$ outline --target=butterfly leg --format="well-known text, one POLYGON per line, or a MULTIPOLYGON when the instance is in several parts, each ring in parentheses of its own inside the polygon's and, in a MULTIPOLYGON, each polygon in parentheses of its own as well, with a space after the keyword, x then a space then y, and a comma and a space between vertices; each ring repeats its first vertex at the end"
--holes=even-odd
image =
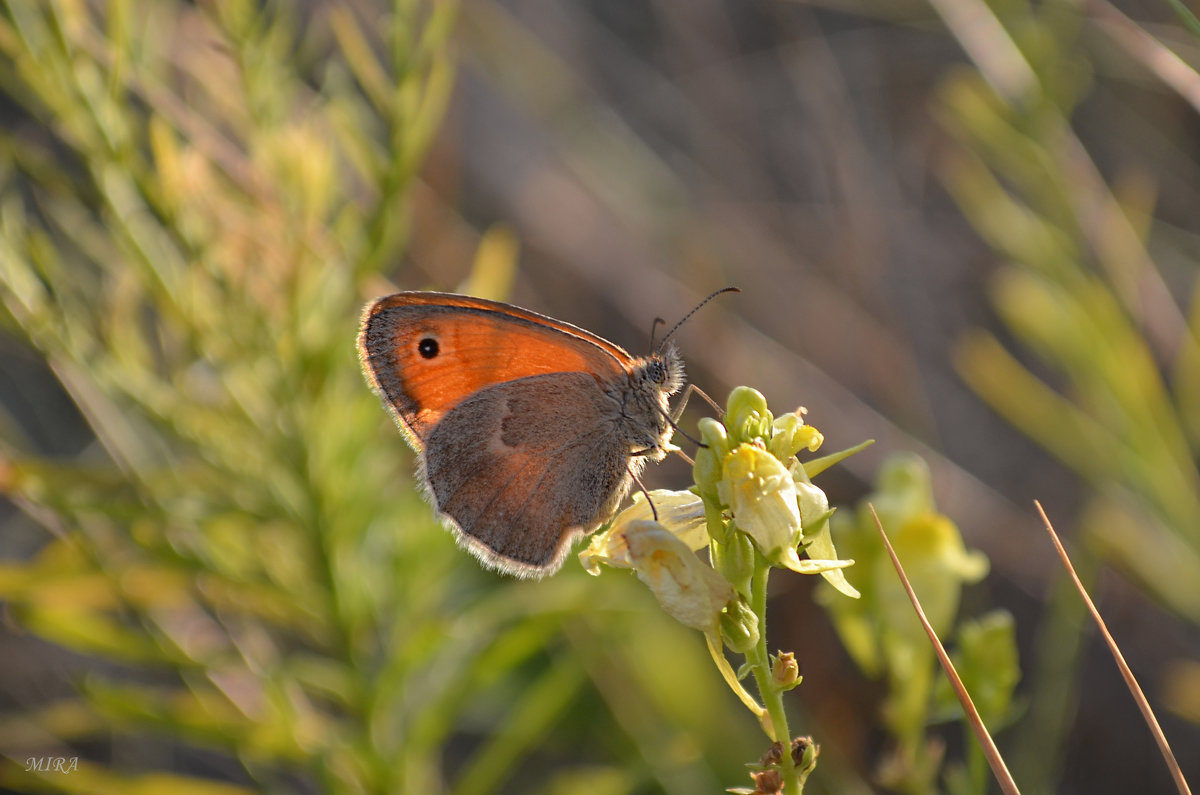
POLYGON ((652 513, 653 520, 657 522, 658 518, 657 511, 650 494, 637 472, 631 467, 627 467, 628 472, 639 489, 645 497, 652 513))
MULTIPOLYGON (((674 430, 699 447, 705 447, 703 443, 681 429, 678 425, 678 421, 681 417, 690 397, 694 393, 698 394, 704 400, 717 412, 718 417, 723 416, 724 412, 703 390, 693 384, 689 383, 685 388, 677 405, 666 415, 669 423, 674 430)), ((682 458, 690 465, 694 463, 692 459, 677 448, 670 449, 682 458)))
MULTIPOLYGON (((681 417, 691 395, 694 392, 704 395, 705 399, 708 399, 704 393, 692 384, 689 383, 685 388, 682 394, 678 405, 669 412, 663 412, 663 413, 669 424, 674 431, 679 433, 689 441, 700 446, 704 446, 701 442, 690 435, 679 427, 678 421, 681 417)), ((671 452, 679 452, 676 450, 671 450, 671 452)), ((685 455, 685 459, 690 461, 685 455)))
POLYGON ((694 384, 688 383, 681 394, 679 402, 670 412, 669 418, 673 427, 679 421, 693 392, 700 392, 694 384))
POLYGON ((673 423, 677 423, 681 416, 693 392, 698 395, 713 408, 719 418, 723 416, 725 412, 716 402, 701 389, 694 384, 690 383, 685 387, 678 405, 671 411, 671 419, 673 423))

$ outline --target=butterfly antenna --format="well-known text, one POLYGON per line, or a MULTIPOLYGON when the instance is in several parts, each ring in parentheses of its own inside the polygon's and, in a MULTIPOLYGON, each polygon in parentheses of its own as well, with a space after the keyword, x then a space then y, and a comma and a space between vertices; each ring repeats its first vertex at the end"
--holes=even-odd
POLYGON ((739 288, 733 287, 727 287, 716 291, 711 294, 702 301, 671 328, 661 341, 658 349, 660 352, 664 349, 667 342, 684 322, 691 318, 696 312, 710 301, 719 295, 730 292, 741 292, 739 288))
POLYGON ((650 338, 650 343, 647 350, 654 350, 654 346, 656 330, 659 325, 665 325, 665 320, 660 317, 656 317, 653 322, 650 338))

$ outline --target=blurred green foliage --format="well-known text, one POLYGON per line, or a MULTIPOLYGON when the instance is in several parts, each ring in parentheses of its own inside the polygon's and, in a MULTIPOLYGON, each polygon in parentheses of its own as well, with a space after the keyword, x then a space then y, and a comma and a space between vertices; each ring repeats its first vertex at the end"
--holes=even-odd
MULTIPOLYGON (((1116 568, 1169 610, 1195 625, 1200 620, 1200 292, 1180 301, 1178 284, 1195 285, 1196 261, 1185 232, 1154 216, 1154 190, 1137 158, 1150 153, 1139 143, 1104 163, 1089 151, 1089 130, 1076 121, 1105 64, 1089 50, 1085 35, 1102 35, 1112 72, 1122 81, 1144 73, 1200 111, 1200 71, 1177 53, 1196 45, 1195 17, 1182 4, 1172 3, 1178 23, 1150 30, 1105 1, 1085 4, 966 3, 980 23, 969 29, 942 15, 978 68, 951 74, 941 85, 933 109, 956 144, 941 163, 942 179, 970 223, 1003 263, 991 286, 994 307, 1012 337, 1009 341, 979 330, 961 342, 957 367, 968 383, 1000 414, 1080 476, 1089 485, 1079 521, 1083 544, 1074 551, 1077 567, 1093 574, 1100 563, 1116 568)), ((1082 623, 1077 595, 1062 587, 1051 598, 1030 695, 1031 707, 1010 761, 1034 790, 1053 790, 1078 691, 1082 623)), ((1166 143, 1176 170, 1194 169, 1194 148, 1166 143)))
MULTIPOLYGON (((1173 611, 1195 623, 1200 618, 1200 477, 1200 300, 1181 308, 1151 256, 1149 236, 1155 229, 1151 194, 1133 171, 1106 179, 1071 126, 1071 115, 1090 89, 1090 68, 1076 44, 1082 22, 1078 9, 1058 4, 1039 8, 1007 7, 988 46, 1030 69, 1030 80, 1006 95, 991 69, 957 74, 943 83, 936 110, 959 146, 943 165, 944 180, 969 220, 1006 263, 991 286, 996 310, 1017 341, 1048 369, 1041 375, 1015 357, 994 337, 981 331, 963 342, 959 362, 964 377, 996 410, 1088 481, 1094 492, 1083 523, 1090 543, 1098 554, 1133 577, 1173 611)), ((1187 259, 1165 233, 1154 240, 1161 257, 1187 259)), ((1150 35, 1122 16, 1119 31, 1150 35)), ((1200 86, 1200 75, 1193 68, 1187 75, 1200 86)))
MULTIPOLYGON (((405 254, 412 188, 449 99, 453 77, 447 51, 455 4, 403 0, 386 9, 331 4, 303 23, 289 4, 124 2, 96 3, 8 1, 0 18, 0 88, 18 120, 0 133, 0 316, 4 329, 38 352, 84 414, 96 443, 75 461, 45 459, 11 419, 0 424, 0 488, 49 533, 35 557, 0 562, 0 593, 16 626, 92 660, 72 697, 30 700, 0 716, 0 787, 63 792, 456 792, 538 791, 634 793, 714 791, 756 753, 694 637, 645 606, 649 598, 627 577, 588 578, 578 571, 536 584, 507 582, 482 571, 437 526, 406 475, 411 458, 360 374, 353 346, 361 305, 389 288, 380 275, 405 254), (179 772, 167 758, 119 753, 147 736, 217 752, 240 764, 179 772), (79 756, 73 773, 25 772, 27 757, 79 756)), ((516 252, 510 236, 485 237, 475 278, 488 289, 506 290, 516 252)))
POLYGON ((967 770, 944 762, 944 742, 927 734, 932 724, 962 719, 961 710, 879 537, 870 504, 887 532, 931 626, 944 642, 956 642, 955 664, 987 727, 994 732, 1011 721, 1015 688, 1020 676, 1013 617, 1002 611, 959 623, 958 614, 964 586, 979 581, 988 571, 988 560, 978 551, 968 551, 954 522, 935 508, 929 467, 916 455, 894 455, 881 466, 875 488, 851 516, 836 512, 830 520, 842 553, 856 562, 843 573, 862 596, 858 600, 839 599, 827 582, 818 591, 851 658, 868 677, 884 681, 887 690, 881 708, 881 723, 893 744, 881 761, 878 778, 893 791, 913 794, 943 792, 986 793, 990 773, 966 723, 967 770))

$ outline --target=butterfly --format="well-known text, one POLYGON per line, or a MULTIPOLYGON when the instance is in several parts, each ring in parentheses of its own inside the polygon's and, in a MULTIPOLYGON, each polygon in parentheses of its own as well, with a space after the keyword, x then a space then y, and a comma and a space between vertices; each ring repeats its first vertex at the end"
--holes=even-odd
POLYGON ((458 541, 488 567, 523 577, 542 577, 558 570, 576 538, 595 530, 612 516, 647 462, 662 460, 673 448, 669 443, 674 424, 668 400, 684 385, 684 365, 668 334, 655 351, 641 358, 584 329, 508 304, 448 293, 402 292, 379 299, 365 308, 357 346, 366 375, 419 457, 418 474, 431 501, 458 541))

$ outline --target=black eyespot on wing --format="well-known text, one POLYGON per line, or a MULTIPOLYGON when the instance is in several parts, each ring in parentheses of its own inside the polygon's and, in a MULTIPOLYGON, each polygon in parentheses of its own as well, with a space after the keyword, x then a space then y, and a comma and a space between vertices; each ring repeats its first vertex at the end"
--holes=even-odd
POLYGON ((419 341, 417 348, 421 357, 428 360, 435 358, 439 353, 440 349, 438 341, 434 338, 430 337, 425 337, 419 341))

